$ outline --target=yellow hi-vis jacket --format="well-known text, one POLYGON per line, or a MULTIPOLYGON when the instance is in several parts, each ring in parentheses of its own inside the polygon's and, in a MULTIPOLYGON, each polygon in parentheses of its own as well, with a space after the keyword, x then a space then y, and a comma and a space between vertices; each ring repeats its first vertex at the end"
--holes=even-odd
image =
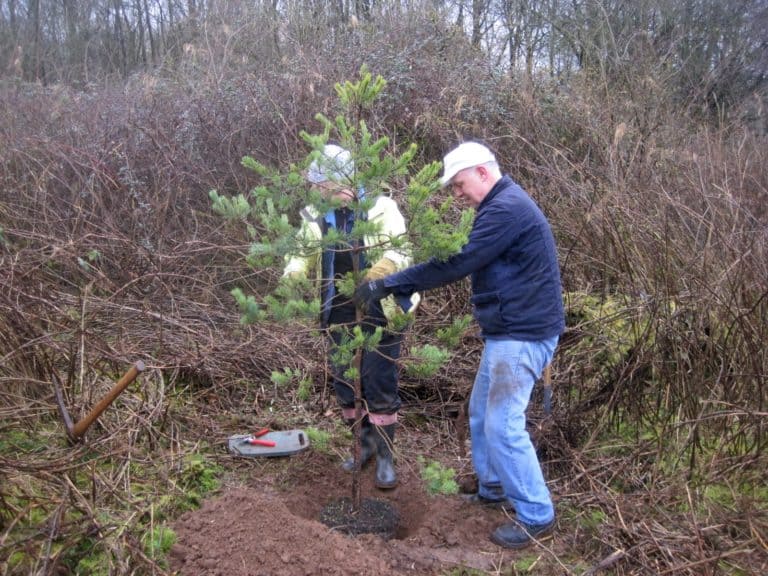
MULTIPOLYGON (((373 246, 384 251, 382 255, 367 271, 366 279, 378 279, 406 268, 411 264, 410 250, 402 246, 395 249, 391 244, 391 239, 404 236, 406 232, 405 221, 395 201, 386 196, 379 196, 367 215, 367 221, 378 224, 376 234, 364 237, 364 246, 373 246)), ((315 248, 300 254, 286 255, 283 277, 308 277, 313 271, 318 282, 322 280, 322 250, 320 243, 323 232, 323 216, 312 206, 307 206, 301 212, 302 220, 298 235, 303 245, 315 248)), ((385 317, 390 321, 397 314, 403 312, 392 294, 382 300, 382 307, 385 317)), ((421 300, 419 293, 413 293, 410 298, 411 306, 407 313, 413 313, 421 300)))

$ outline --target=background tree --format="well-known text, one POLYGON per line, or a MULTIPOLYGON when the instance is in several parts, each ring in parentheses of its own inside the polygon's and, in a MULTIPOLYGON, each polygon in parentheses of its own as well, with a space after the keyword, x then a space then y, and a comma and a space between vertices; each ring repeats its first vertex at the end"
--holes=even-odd
POLYGON ((46 83, 65 81, 78 85, 161 66, 171 74, 179 60, 190 60, 220 76, 222 69, 247 60, 256 45, 267 55, 291 56, 285 51, 298 45, 303 53, 315 43, 344 43, 355 37, 362 41, 375 27, 406 18, 428 18, 448 29, 456 23, 471 45, 485 52, 489 66, 531 79, 543 73, 563 79, 579 72, 598 73, 611 80, 638 61, 663 62, 662 79, 693 104, 704 101, 715 108, 727 101, 739 102, 764 85, 767 66, 763 30, 768 22, 768 9, 763 0, 723 3, 716 0, 645 0, 630 3, 605 0, 538 0, 526 3, 515 0, 457 0, 453 2, 341 1, 328 4, 311 0, 259 2, 203 2, 172 0, 91 0, 87 2, 41 2, 37 0, 6 0, 0 13, 0 46, 8 57, 0 72, 46 83))

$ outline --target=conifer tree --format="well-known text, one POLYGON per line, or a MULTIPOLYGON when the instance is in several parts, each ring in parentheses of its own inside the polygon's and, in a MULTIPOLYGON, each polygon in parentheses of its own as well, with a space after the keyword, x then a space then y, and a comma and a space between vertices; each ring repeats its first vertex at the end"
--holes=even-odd
MULTIPOLYGON (((351 298, 357 285, 363 281, 365 271, 360 269, 356 251, 365 249, 368 262, 376 262, 386 247, 409 249, 416 263, 433 257, 442 259, 459 250, 466 241, 473 215, 471 210, 465 211, 458 226, 444 220, 452 201, 450 195, 440 202, 432 201, 432 195, 439 190, 440 162, 432 162, 415 171, 412 166, 418 148, 412 143, 400 153, 393 152, 387 136, 376 137, 369 128, 372 105, 385 88, 386 82, 379 74, 375 78, 364 65, 356 81, 335 84, 340 109, 333 119, 321 113, 315 115, 323 131, 318 133, 300 132, 310 151, 304 162, 277 169, 269 168, 251 157, 243 158, 242 165, 260 175, 262 183, 245 196, 226 197, 213 190, 209 193, 213 210, 228 220, 244 222, 253 240, 246 260, 252 267, 281 266, 286 255, 302 253, 311 254, 325 249, 352 251, 353 270, 338 284, 342 294, 351 298), (314 206, 321 215, 338 206, 305 183, 304 170, 313 161, 320 161, 324 147, 330 140, 351 152, 353 170, 344 184, 357 193, 349 207, 355 214, 354 224, 350 234, 342 235, 332 228, 320 239, 302 237, 295 225, 296 214, 306 205, 314 206), (409 220, 407 237, 384 238, 376 223, 362 218, 380 195, 391 193, 397 182, 407 182, 404 198, 406 215, 409 220), (379 237, 379 243, 362 248, 364 237, 379 237)), ((242 314, 241 321, 247 323, 294 318, 317 318, 320 313, 319 288, 313 280, 281 282, 273 292, 259 300, 236 287, 232 293, 242 314)), ((360 363, 363 348, 373 349, 382 337, 381 327, 371 334, 364 333, 359 326, 364 311, 357 309, 357 325, 342 328, 344 335, 332 359, 334 363, 351 366, 343 376, 355 390, 356 421, 354 459, 359 462, 361 407, 360 363)), ((435 372, 447 356, 447 351, 428 345, 415 349, 413 356, 421 359, 417 374, 423 377, 435 372)), ((359 468, 353 473, 353 502, 356 510, 360 505, 359 468)), ((410 324, 411 316, 404 312, 393 320, 395 330, 410 324)), ((467 318, 462 318, 450 329, 454 334, 467 325, 467 318)))

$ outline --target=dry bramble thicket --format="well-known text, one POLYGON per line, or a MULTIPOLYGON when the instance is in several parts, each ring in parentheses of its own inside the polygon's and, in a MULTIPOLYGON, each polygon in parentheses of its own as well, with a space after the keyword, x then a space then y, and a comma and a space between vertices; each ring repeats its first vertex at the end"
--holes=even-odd
MULTIPOLYGON (((0 82, 0 557, 6 573, 88 573, 86 558, 106 553, 113 573, 151 573, 162 569, 143 541, 156 512, 168 519, 200 501, 189 493, 203 490, 209 473, 221 469, 205 464, 206 440, 219 433, 222 419, 252 412, 306 425, 334 404, 327 390, 320 339, 298 324, 243 326, 228 290, 238 286, 257 296, 273 289, 279 270, 247 267, 248 229, 219 219, 211 210, 207 192, 248 193, 256 178, 239 164, 245 154, 276 168, 304 160, 308 151, 297 134, 320 129, 313 115, 335 110, 334 84, 354 77, 363 63, 389 81, 383 97, 370 114, 371 129, 390 138, 393 149, 416 141, 421 162, 434 161, 461 138, 483 138, 497 151, 504 168, 532 194, 552 222, 560 252, 568 325, 554 363, 554 415, 544 420, 535 397, 531 417, 546 473, 569 516, 578 556, 596 564, 613 550, 623 551, 610 568, 617 574, 756 574, 768 570, 768 494, 765 488, 768 350, 768 147, 762 86, 724 102, 712 96, 734 77, 683 91, 680 75, 643 44, 626 59, 598 53, 566 77, 500 72, 464 31, 426 11, 400 19, 383 12, 373 25, 306 28, 225 25, 212 19, 173 58, 115 77, 71 83, 7 77, 0 82), (139 359, 147 366, 140 387, 129 388, 92 428, 86 442, 68 445, 51 384, 59 377, 70 413, 80 416, 139 359), (270 381, 270 373, 286 367, 298 370, 315 385, 310 402, 270 381)), ((404 377, 402 385, 409 412, 422 427, 441 432, 467 399, 480 345, 469 333, 442 372, 427 381, 404 377)), ((466 282, 430 293, 408 341, 426 343, 454 318, 469 312, 466 282)))

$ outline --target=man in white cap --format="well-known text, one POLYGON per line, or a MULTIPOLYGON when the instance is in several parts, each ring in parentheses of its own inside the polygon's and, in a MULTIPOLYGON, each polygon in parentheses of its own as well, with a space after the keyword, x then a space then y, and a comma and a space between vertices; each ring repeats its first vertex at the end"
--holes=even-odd
POLYGON ((390 294, 401 296, 445 285, 471 275, 473 312, 480 326, 484 347, 469 403, 469 414, 473 464, 479 480, 479 492, 468 498, 470 502, 500 506, 510 503, 515 507, 516 519, 501 525, 492 533, 490 540, 506 548, 522 548, 550 534, 555 524, 555 510, 534 448, 525 427, 525 413, 534 384, 550 361, 565 325, 559 267, 553 234, 545 216, 525 191, 508 176, 502 175, 494 155, 485 145, 467 141, 445 155, 442 185, 451 188, 455 197, 465 201, 477 211, 468 241, 461 251, 443 261, 433 259, 388 276, 360 284, 354 298, 364 306, 390 294))
MULTIPOLYGON (((321 292, 321 327, 327 331, 333 351, 341 342, 344 326, 351 328, 357 321, 354 301, 340 292, 338 284, 354 269, 353 256, 358 258, 357 269, 366 271, 366 279, 373 280, 407 267, 411 262, 410 254, 402 247, 395 248, 392 241, 406 234, 405 221, 394 200, 384 195, 379 195, 369 210, 363 214, 354 208, 365 192, 356 185, 354 162, 349 151, 334 144, 326 144, 317 159, 312 162, 306 174, 307 181, 326 199, 333 200, 335 207, 323 215, 313 206, 307 206, 301 211, 302 221, 298 235, 305 240, 306 250, 287 256, 283 274, 284 278, 302 278, 314 273, 321 292), (350 234, 357 218, 377 223, 377 229, 365 238, 360 250, 352 250, 355 240, 350 234), (322 247, 322 240, 333 229, 338 236, 338 245, 322 247), (381 255, 375 262, 368 262, 365 247, 376 246, 381 255)), ((376 458, 375 485, 381 489, 394 489, 398 481, 393 456, 395 431, 401 400, 399 395, 397 361, 400 355, 402 332, 393 328, 389 322, 400 311, 412 312, 418 304, 419 294, 412 294, 407 297, 390 296, 370 307, 362 323, 362 330, 370 333, 380 326, 384 329, 381 340, 373 350, 364 350, 361 363, 361 377, 363 409, 360 467, 376 458)), ((350 427, 355 421, 355 401, 354 390, 345 374, 349 366, 331 363, 334 388, 344 419, 350 427)), ((351 457, 341 465, 347 471, 353 471, 357 463, 351 457)))

